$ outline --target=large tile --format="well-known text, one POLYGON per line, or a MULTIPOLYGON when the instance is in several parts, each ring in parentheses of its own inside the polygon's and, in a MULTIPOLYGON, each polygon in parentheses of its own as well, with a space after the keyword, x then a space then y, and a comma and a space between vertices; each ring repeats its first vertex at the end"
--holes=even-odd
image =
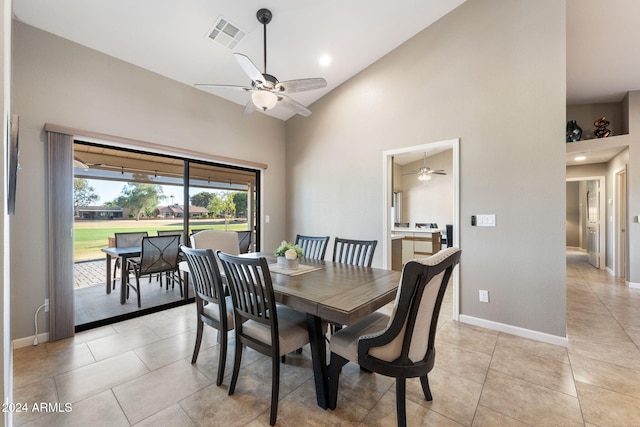
POLYGON ((436 343, 436 353, 435 364, 438 368, 452 373, 472 381, 483 384, 492 357, 488 354, 451 344, 441 340, 436 343))
POLYGON ((47 377, 52 377, 58 374, 72 370, 95 362, 96 360, 86 344, 81 344, 62 349, 58 349, 52 353, 47 351, 46 346, 25 347, 14 351, 13 367, 14 377, 14 387, 20 387, 29 383, 39 381, 47 377))
MULTIPOLYGON (((153 370, 169 364, 186 357, 192 355, 195 342, 196 331, 190 331, 168 337, 144 346, 136 348, 135 352, 150 370, 153 370)), ((203 339, 201 345, 201 351, 215 344, 215 331, 211 328, 206 328, 203 334, 203 339)))
POLYGON ((586 383, 577 382, 577 387, 581 405, 584 416, 586 422, 601 426, 637 426, 640 419, 640 399, 635 398, 624 395, 586 383))
POLYGON ((491 362, 490 369, 557 391, 573 396, 577 396, 570 364, 552 359, 541 357, 497 345, 491 362))
POLYGON ((567 349, 564 347, 533 340, 505 333, 501 333, 498 338, 497 344, 496 348, 509 349, 521 351, 521 352, 558 361, 564 363, 569 363, 567 349))
POLYGON ((640 399, 640 370, 627 368, 610 363, 593 359, 582 357, 575 357, 571 358, 575 379, 578 382, 585 383, 613 391, 617 393, 640 399))
POLYGON ((196 427, 196 425, 193 421, 178 404, 174 404, 136 424, 135 427, 196 427))
POLYGON ((55 377, 60 400, 64 402, 75 402, 115 386, 133 378, 136 378, 149 372, 142 361, 132 352, 128 352, 61 374, 55 377))
POLYGON ((504 374, 490 369, 480 399, 480 404, 494 411, 527 424, 536 425, 581 426, 583 422, 578 399, 569 395, 504 374))
POLYGON ((443 370, 436 367, 428 374, 429 383, 433 401, 426 401, 419 378, 407 379, 407 399, 427 408, 445 417, 464 425, 471 425, 473 418, 482 390, 483 385, 443 370))
POLYGON ((637 345, 630 341, 626 343, 619 343, 615 345, 602 345, 591 341, 578 338, 570 338, 568 352, 572 362, 577 359, 584 359, 597 360, 633 369, 640 370, 640 351, 637 345))
POLYGON ((103 426, 116 427, 130 425, 114 396, 112 392, 108 390, 86 399, 71 405, 69 412, 55 412, 49 413, 31 422, 23 425, 26 427, 72 427, 103 426))
POLYGON ((53 378, 49 377, 38 381, 30 383, 21 387, 15 387, 13 395, 13 402, 20 404, 21 410, 14 412, 14 425, 18 426, 46 415, 40 412, 35 412, 31 410, 34 403, 41 402, 56 402, 60 401, 57 394, 55 382, 53 378))
POLYGON ((343 408, 348 405, 355 404, 368 410, 374 407, 379 400, 389 389, 395 383, 395 379, 362 371, 358 365, 353 363, 347 363, 342 369, 339 379, 338 395, 337 406, 343 408))
POLYGON ((102 360, 149 344, 160 340, 161 338, 148 328, 144 327, 140 327, 125 332, 112 335, 96 340, 92 341, 87 344, 96 360, 102 360))
POLYGON ((136 423, 203 388, 211 384, 211 380, 202 374, 184 359, 122 384, 112 389, 121 406, 131 423, 136 423))
POLYGON ((497 426, 506 427, 525 427, 529 425, 512 418, 494 411, 479 404, 473 422, 472 427, 493 427, 497 426))
MULTIPOLYGON (((408 399, 405 403, 407 422, 407 426, 426 426, 459 427, 464 425, 457 422, 408 399)), ((388 391, 363 420, 361 426, 374 427, 385 427, 397 425, 396 406, 396 398, 395 391, 388 391)))
POLYGON ((438 329, 436 336, 436 340, 444 341, 465 348, 491 355, 493 352, 498 336, 498 332, 492 331, 478 327, 457 322, 451 320, 446 322, 442 327, 438 329))

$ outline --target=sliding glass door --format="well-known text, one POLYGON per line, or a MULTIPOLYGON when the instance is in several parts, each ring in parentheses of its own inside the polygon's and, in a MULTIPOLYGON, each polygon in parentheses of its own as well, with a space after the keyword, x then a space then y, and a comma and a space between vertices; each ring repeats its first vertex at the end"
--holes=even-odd
POLYGON ((122 285, 123 271, 118 258, 114 258, 108 266, 103 248, 116 247, 116 233, 145 233, 149 236, 178 234, 182 244, 189 245, 189 235, 200 230, 211 228, 238 232, 239 242, 245 252, 259 250, 260 246, 257 224, 259 200, 259 170, 89 143, 76 140, 74 144, 74 274, 76 329, 81 330, 185 303, 193 296, 189 290, 181 295, 179 284, 170 282, 157 275, 141 279, 141 309, 137 306, 134 292, 130 292, 124 304, 120 304, 120 294, 127 288, 122 285))

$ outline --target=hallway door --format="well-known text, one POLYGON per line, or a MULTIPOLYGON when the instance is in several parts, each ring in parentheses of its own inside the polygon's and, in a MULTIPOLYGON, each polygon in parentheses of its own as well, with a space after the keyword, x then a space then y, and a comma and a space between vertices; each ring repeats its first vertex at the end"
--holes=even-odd
POLYGON ((600 269, 600 195, 599 180, 590 180, 587 184, 587 248, 589 263, 595 267, 600 269))
POLYGON ((615 189, 616 203, 616 227, 615 234, 616 238, 615 265, 615 276, 626 279, 627 251, 627 202, 627 187, 626 168, 616 173, 615 189))

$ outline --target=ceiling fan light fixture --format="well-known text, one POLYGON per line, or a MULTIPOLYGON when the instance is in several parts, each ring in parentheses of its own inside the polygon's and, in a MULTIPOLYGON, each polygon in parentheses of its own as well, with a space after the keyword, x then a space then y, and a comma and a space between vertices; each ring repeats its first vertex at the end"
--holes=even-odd
POLYGON ((269 91, 263 90, 257 90, 252 93, 251 97, 254 104, 257 108, 263 111, 269 110, 275 107, 278 101, 278 97, 273 93, 269 91))
POLYGON ((430 174, 426 173, 420 173, 418 176, 418 180, 425 182, 431 180, 431 178, 430 174))

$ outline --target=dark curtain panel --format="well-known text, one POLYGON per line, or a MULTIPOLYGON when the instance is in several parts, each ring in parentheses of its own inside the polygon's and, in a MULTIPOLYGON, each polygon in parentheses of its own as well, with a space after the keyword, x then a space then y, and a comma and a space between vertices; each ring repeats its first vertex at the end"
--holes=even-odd
POLYGON ((48 198, 49 220, 48 259, 49 273, 49 301, 50 305, 49 320, 49 340, 54 341, 74 336, 73 249, 73 136, 54 132, 47 132, 48 140, 48 198))

